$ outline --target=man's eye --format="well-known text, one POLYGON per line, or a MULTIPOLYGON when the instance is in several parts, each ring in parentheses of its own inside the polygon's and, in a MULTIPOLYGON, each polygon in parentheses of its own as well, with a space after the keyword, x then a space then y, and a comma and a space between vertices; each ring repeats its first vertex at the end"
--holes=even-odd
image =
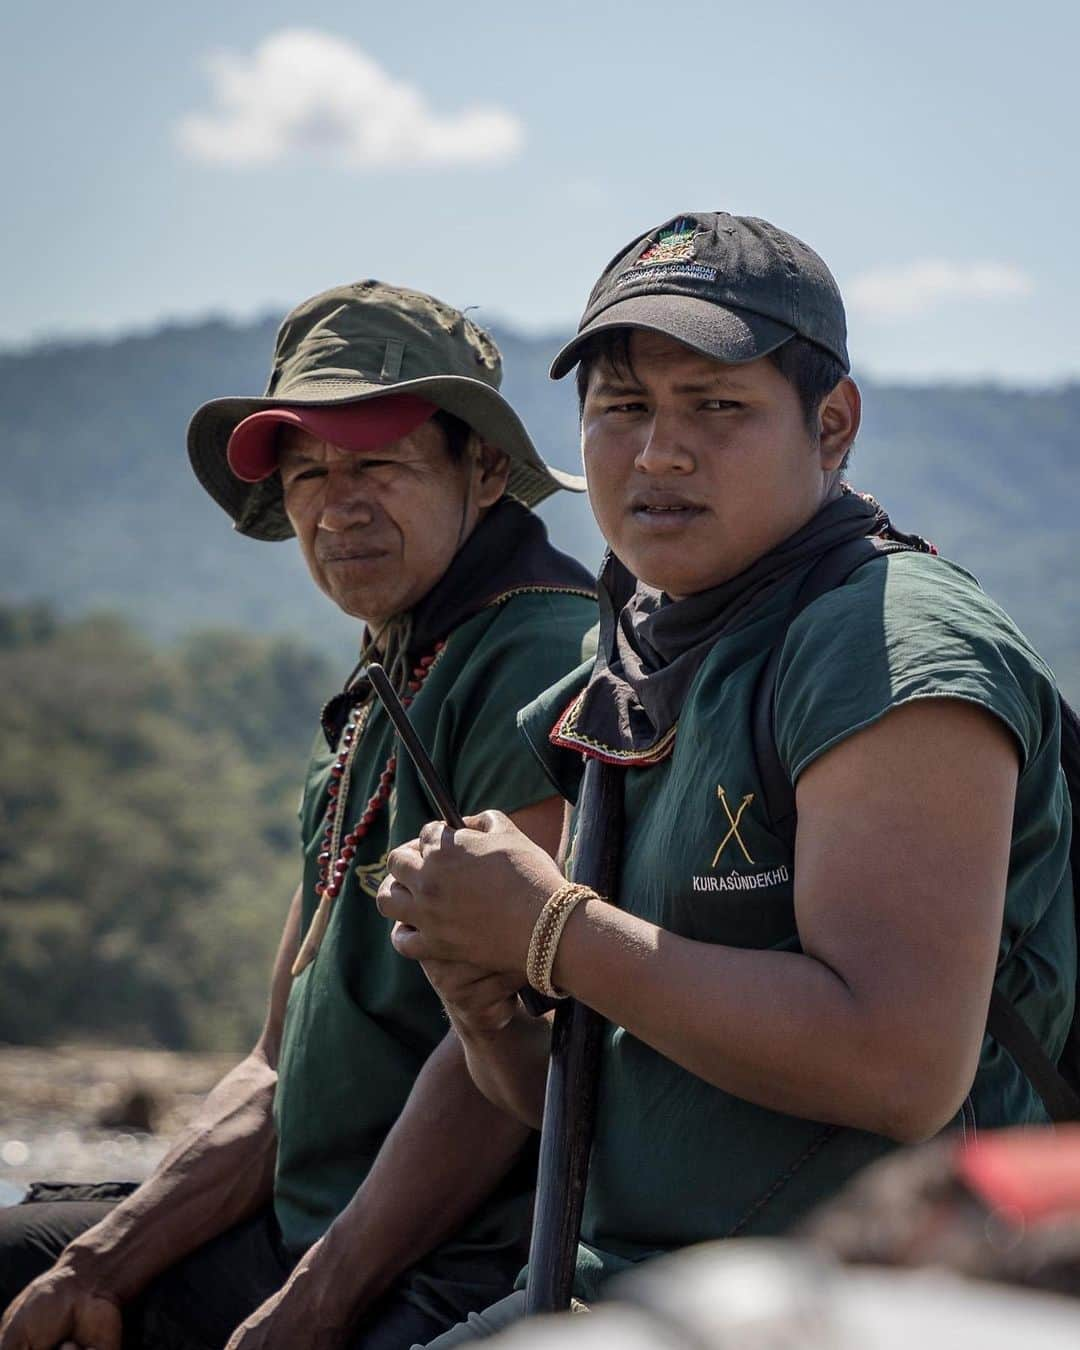
POLYGON ((713 399, 705 401, 702 405, 703 409, 724 411, 740 409, 743 405, 737 401, 720 399, 713 399))
POLYGON ((287 476, 286 482, 286 486, 290 486, 295 483, 325 476, 326 471, 323 467, 313 466, 313 467, 299 471, 287 476))
POLYGON ((616 414, 625 413, 635 413, 644 410, 646 406, 644 402, 640 401, 626 401, 607 405, 604 410, 607 413, 612 413, 616 414))

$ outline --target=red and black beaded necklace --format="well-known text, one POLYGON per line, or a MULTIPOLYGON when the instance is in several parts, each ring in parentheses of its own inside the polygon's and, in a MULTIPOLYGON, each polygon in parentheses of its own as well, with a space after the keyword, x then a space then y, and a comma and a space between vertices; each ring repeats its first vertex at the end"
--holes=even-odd
MULTIPOLYGON (((320 849, 317 859, 317 878, 314 889, 318 899, 317 909, 292 968, 295 977, 315 959, 328 926, 333 903, 343 888, 352 860, 379 813, 389 798, 397 767, 396 751, 391 752, 379 777, 376 789, 349 831, 344 834, 344 806, 347 801, 355 756, 375 702, 370 698, 353 710, 340 738, 338 752, 329 772, 328 797, 320 849)), ((445 641, 441 641, 414 667, 401 701, 406 708, 413 702, 445 647, 445 641)))

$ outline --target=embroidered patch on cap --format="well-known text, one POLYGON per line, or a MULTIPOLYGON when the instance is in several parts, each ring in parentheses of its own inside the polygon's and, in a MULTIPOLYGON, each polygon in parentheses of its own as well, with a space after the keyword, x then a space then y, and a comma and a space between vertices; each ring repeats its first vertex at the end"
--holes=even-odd
POLYGON ((654 281, 676 276, 709 282, 717 280, 718 268, 695 261, 695 240, 704 232, 697 229, 692 221, 683 218, 676 221, 671 228, 663 230, 655 240, 648 244, 639 256, 614 283, 619 286, 635 282, 654 281))
POLYGON ((694 245, 698 232, 690 220, 680 219, 669 229, 663 230, 656 239, 645 248, 633 265, 636 268, 653 266, 688 261, 695 257, 694 245))

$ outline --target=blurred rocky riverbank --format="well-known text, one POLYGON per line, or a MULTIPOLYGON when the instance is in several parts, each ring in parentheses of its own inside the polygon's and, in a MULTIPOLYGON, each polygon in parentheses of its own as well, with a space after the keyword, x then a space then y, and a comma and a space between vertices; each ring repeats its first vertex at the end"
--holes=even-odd
POLYGON ((142 1180, 163 1156, 176 1134, 191 1120, 206 1093, 236 1061, 236 1056, 201 1054, 71 1044, 48 1049, 0 1044, 0 1206, 17 1202, 29 1181, 142 1180))

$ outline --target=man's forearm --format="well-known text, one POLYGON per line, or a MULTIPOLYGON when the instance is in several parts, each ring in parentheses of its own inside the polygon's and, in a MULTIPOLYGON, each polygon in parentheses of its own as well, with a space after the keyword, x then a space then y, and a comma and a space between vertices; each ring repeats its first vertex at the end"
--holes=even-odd
POLYGON ((532 1129, 538 1130, 542 1122, 547 1071, 551 1040, 551 1023, 549 1018, 535 1018, 519 1008, 509 1024, 497 1031, 477 1031, 456 1016, 453 1007, 448 1011, 464 1050, 469 1072, 475 1084, 488 1100, 532 1129))
POLYGON ((368 1175, 354 1197, 323 1238, 303 1257, 288 1283, 306 1286, 317 1320, 343 1325, 377 1298, 397 1276, 457 1231, 507 1173, 527 1140, 529 1129, 490 1103, 470 1080, 462 1047, 453 1032, 448 1034, 429 1058, 368 1175))
POLYGON ((133 1297, 156 1275, 211 1238, 255 1212, 271 1196, 276 1145, 271 1108, 277 1075, 257 1051, 240 1063, 209 1094, 195 1123, 177 1142, 148 1180, 103 1220, 71 1243, 59 1259, 82 1273, 98 1288, 107 1289, 125 1301, 133 1297))
MULTIPOLYGON (((595 899, 579 906, 567 924, 555 963, 554 982, 665 1056, 715 1086, 773 1110, 877 1132, 905 1140, 907 1105, 936 1087, 937 1071, 932 1061, 907 1074, 898 1073, 901 1039, 879 1031, 873 998, 857 998, 836 973, 817 960, 801 953, 740 949, 682 938, 595 899)), ((909 1016, 916 1025, 923 1011, 915 1008, 909 1016)), ((949 1110, 936 1125, 947 1123, 949 1110)))

